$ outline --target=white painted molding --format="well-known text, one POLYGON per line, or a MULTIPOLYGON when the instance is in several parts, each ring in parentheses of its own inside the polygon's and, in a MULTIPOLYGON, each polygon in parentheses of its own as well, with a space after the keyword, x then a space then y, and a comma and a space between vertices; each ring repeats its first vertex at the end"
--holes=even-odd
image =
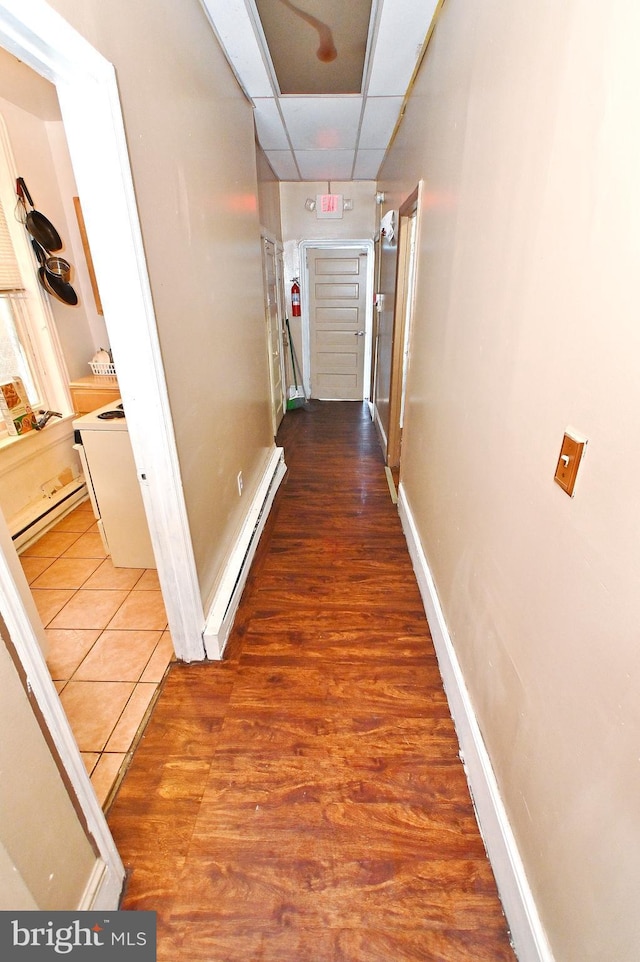
POLYGON ((519 962, 555 962, 544 932, 501 796, 491 763, 448 629, 433 579, 407 498, 404 486, 401 481, 398 494, 398 509, 428 620, 452 716, 455 724, 465 770, 476 812, 478 822, 492 867, 519 962))
POLYGON ((108 910, 110 905, 101 905, 102 889, 106 881, 106 867, 102 859, 98 859, 95 864, 82 896, 80 903, 76 908, 80 911, 85 911, 104 908, 108 910))
POLYGON ((43 0, 0 0, 0 44, 27 65, 56 85, 68 145, 104 309, 104 317, 118 372, 119 385, 127 412, 127 423, 174 647, 179 658, 188 661, 204 658, 201 634, 205 614, 200 593, 160 348, 114 66, 43 0), (120 270, 113 272, 113 250, 118 249, 120 270))
POLYGON ((32 692, 79 805, 88 834, 94 841, 97 848, 97 860, 101 864, 100 891, 96 898, 97 907, 113 910, 118 907, 125 875, 124 868, 89 777, 47 666, 43 652, 44 634, 30 590, 13 546, 5 520, 0 515, 0 593, 2 614, 12 643, 25 672, 28 688, 32 692))
POLYGON ((286 472, 283 448, 274 448, 226 567, 224 575, 216 591, 207 616, 203 637, 207 657, 214 660, 221 659, 227 642, 258 543, 279 486, 286 472))
POLYGON ((311 367, 311 351, 309 321, 309 285, 308 252, 313 249, 364 249, 367 253, 367 288, 365 314, 365 352, 363 372, 363 383, 364 389, 363 400, 368 401, 370 397, 371 368, 373 363, 373 298, 375 255, 374 242, 370 239, 341 239, 335 240, 327 239, 301 240, 297 247, 299 263, 302 309, 301 325, 302 339, 302 375, 304 391, 308 399, 311 395, 310 373, 311 367))

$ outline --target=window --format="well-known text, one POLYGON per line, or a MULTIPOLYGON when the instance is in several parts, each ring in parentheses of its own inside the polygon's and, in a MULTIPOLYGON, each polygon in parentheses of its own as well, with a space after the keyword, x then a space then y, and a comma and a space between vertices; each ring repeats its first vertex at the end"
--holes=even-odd
MULTIPOLYGON (((26 230, 16 217, 15 165, 4 120, 0 115, 0 382, 16 376, 21 378, 33 409, 52 408, 70 414, 70 408, 66 387, 68 378, 50 307, 37 280, 37 267, 26 230)), ((0 418, 0 438, 7 435, 0 418)))
POLYGON ((21 379, 27 392, 30 404, 34 408, 41 406, 43 399, 40 391, 36 386, 35 377, 24 346, 26 339, 24 332, 24 325, 20 325, 19 316, 24 313, 23 306, 17 298, 8 295, 4 292, 0 292, 0 383, 17 376, 21 379))

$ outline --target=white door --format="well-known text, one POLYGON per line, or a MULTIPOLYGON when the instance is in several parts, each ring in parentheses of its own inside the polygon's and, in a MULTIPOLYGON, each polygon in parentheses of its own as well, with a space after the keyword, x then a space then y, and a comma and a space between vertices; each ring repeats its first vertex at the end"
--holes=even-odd
POLYGON ((343 400, 362 400, 364 395, 363 383, 366 337, 367 250, 352 249, 309 249, 307 258, 309 301, 310 383, 312 398, 343 400))
POLYGON ((280 319, 276 249, 275 242, 265 237, 263 247, 263 265, 265 296, 265 309, 267 328, 267 345, 269 361, 272 419, 273 433, 275 437, 284 414, 284 384, 282 350, 283 343, 280 319))

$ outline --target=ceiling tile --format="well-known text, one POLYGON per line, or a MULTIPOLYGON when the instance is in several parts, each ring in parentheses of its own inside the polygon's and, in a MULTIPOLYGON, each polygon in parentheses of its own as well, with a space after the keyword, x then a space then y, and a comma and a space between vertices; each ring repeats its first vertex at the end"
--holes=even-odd
POLYGON ((354 150, 304 150, 295 152, 296 160, 303 180, 351 180, 354 157, 354 150))
POLYGON ((280 103, 293 147, 297 150, 307 150, 311 149, 332 150, 355 148, 362 105, 362 97, 296 97, 294 98, 281 98, 280 103))
MULTIPOLYGON (((283 0, 235 0, 200 0, 244 92, 254 102, 257 136, 278 177, 285 180, 375 179, 400 114, 401 106, 440 0, 346 0, 305 0, 304 5, 283 0), (302 56, 315 78, 306 95, 280 95, 276 75, 258 10, 279 21, 273 41, 285 59, 292 44, 301 43, 302 56), (340 60, 360 60, 355 74, 362 68, 363 29, 358 40, 354 11, 357 5, 362 29, 370 2, 372 13, 367 37, 372 46, 365 57, 365 88, 361 93, 338 95, 332 92, 329 74, 340 60), (357 162, 351 164, 357 148, 357 162)), ((293 89, 305 89, 306 81, 293 80, 293 89)), ((340 82, 332 90, 349 88, 354 81, 340 82)))
POLYGON ((241 85, 249 97, 269 97, 274 93, 269 74, 265 65, 253 24, 243 0, 201 0, 210 23, 241 85))
POLYGON ((358 146, 363 149, 386 148, 395 127, 403 102, 403 97, 369 97, 366 101, 358 146))
POLYGON ((289 150, 289 144, 287 136, 275 98, 255 98, 253 102, 256 125, 259 141, 264 150, 289 150))
POLYGON ((416 65, 439 0, 385 0, 382 10, 368 89, 369 96, 399 95, 404 96, 416 65))
POLYGON ((293 154, 289 151, 276 151, 268 150, 265 154, 275 174, 280 180, 295 181, 300 180, 300 174, 297 168, 293 154))
POLYGON ((306 0, 302 3, 294 4, 283 0, 279 3, 269 0, 255 0, 280 90, 284 94, 352 94, 361 92, 372 0, 306 0))
POLYGON ((374 150, 359 150, 357 153, 353 176, 353 180, 375 180, 386 153, 386 149, 378 149, 374 150))

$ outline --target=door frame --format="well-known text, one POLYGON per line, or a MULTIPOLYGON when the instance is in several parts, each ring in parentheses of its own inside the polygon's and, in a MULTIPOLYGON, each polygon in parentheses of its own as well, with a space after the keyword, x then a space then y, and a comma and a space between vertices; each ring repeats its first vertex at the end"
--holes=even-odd
POLYGON ((268 292, 265 251, 268 244, 273 245, 275 303, 276 331, 279 349, 278 362, 280 370, 282 394, 281 400, 283 415, 286 411, 286 400, 287 396, 286 377, 284 359, 284 333, 282 320, 283 316, 284 293, 283 280, 284 271, 283 264, 283 246, 274 235, 263 230, 261 234, 262 250, 262 263, 265 311, 265 319, 267 327, 267 349, 269 353, 269 373, 271 393, 271 409, 274 438, 280 425, 276 423, 276 413, 273 403, 273 386, 271 374, 271 341, 270 337, 271 323, 268 308, 268 292))
POLYGON ((302 322, 302 376, 305 393, 308 398, 311 392, 310 381, 311 362, 309 276, 307 257, 308 251, 316 249, 323 250, 360 250, 365 249, 367 254, 365 326, 365 350, 363 376, 363 400, 370 401, 371 395, 372 342, 373 316, 374 248, 373 239, 342 240, 304 240, 299 243, 299 262, 301 266, 300 284, 301 288, 302 322))
MULTIPOLYGON (((44 0, 0 0, 0 45, 57 87, 64 128, 84 215, 108 331, 118 367, 119 384, 127 410, 128 426, 174 647, 178 656, 188 661, 204 659, 203 631, 205 620, 181 482, 179 466, 138 215, 114 67, 44 0), (122 254, 117 278, 110 267, 114 248, 122 254)), ((0 521, 0 589, 2 612, 37 705, 56 748, 90 836, 94 839, 102 868, 96 876, 90 907, 116 909, 124 880, 124 868, 87 773, 40 647, 41 628, 33 600, 3 517, 0 521)))
POLYGON ((405 348, 411 333, 411 318, 414 310, 415 286, 418 257, 420 203, 423 181, 420 182, 399 208, 398 225, 398 252, 392 340, 392 351, 389 396, 389 417, 386 459, 387 466, 393 470, 400 467, 404 401, 406 388, 404 364, 405 348), (410 222, 415 217, 414 251, 410 249, 410 222))

